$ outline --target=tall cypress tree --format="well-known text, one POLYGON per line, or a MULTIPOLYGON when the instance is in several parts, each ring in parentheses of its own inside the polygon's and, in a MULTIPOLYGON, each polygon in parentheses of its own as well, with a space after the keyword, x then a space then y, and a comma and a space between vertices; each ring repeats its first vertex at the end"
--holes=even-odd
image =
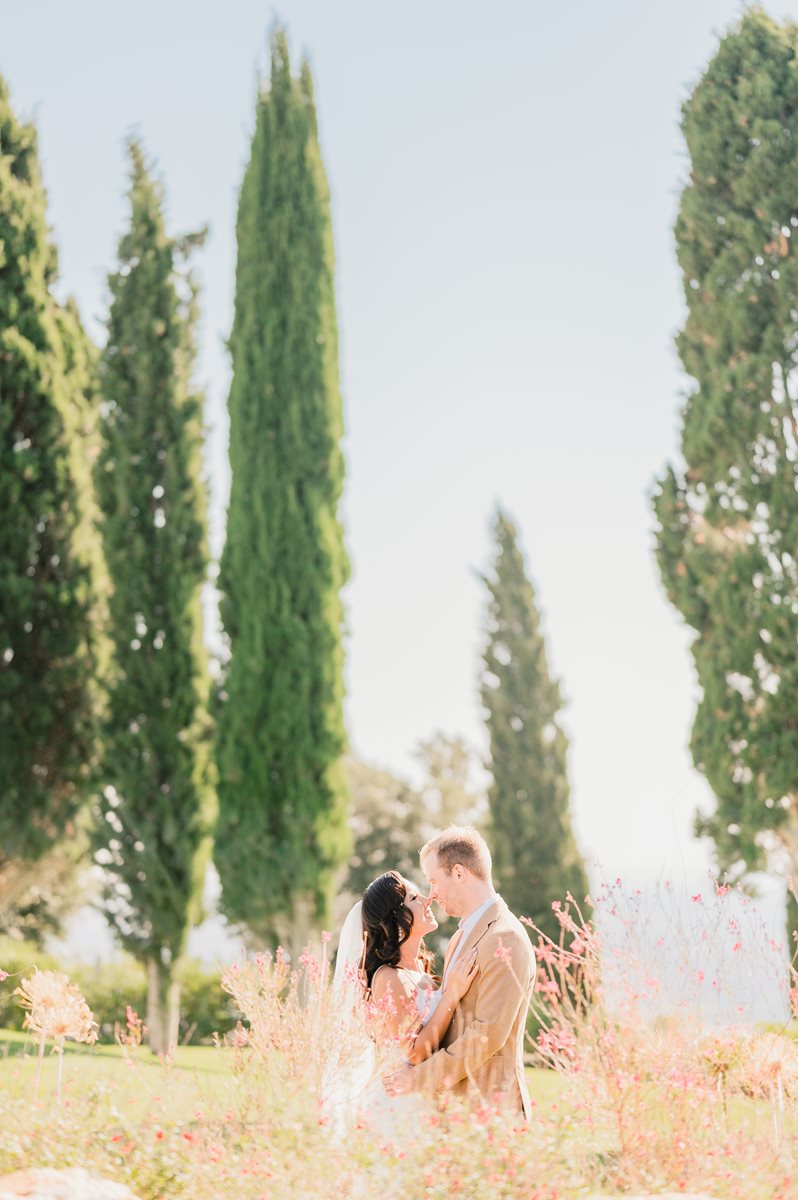
POLYGON ((494 526, 496 554, 492 576, 485 580, 489 595, 481 693, 489 730, 491 783, 488 795, 489 806, 488 837, 492 850, 497 884, 512 909, 531 918, 549 937, 558 940, 560 927, 552 911, 552 902, 563 899, 569 890, 580 903, 587 891, 587 875, 572 832, 567 769, 567 739, 557 720, 562 704, 559 686, 550 676, 534 591, 526 572, 515 528, 506 515, 499 511, 494 526))
POLYGON ((103 575, 90 465, 97 448, 93 385, 94 355, 73 305, 59 306, 52 293, 58 265, 47 227, 34 128, 15 119, 4 80, 0 79, 0 513, 0 889, 4 906, 15 904, 11 880, 27 878, 20 864, 37 860, 70 831, 73 817, 85 797, 96 753, 97 684, 104 668, 100 601, 103 575))
POLYGON ((342 587, 349 571, 337 510, 344 474, 332 241, 328 189, 319 147, 311 75, 307 62, 293 78, 285 34, 278 30, 271 39, 271 83, 259 94, 251 155, 239 197, 235 316, 230 342, 233 376, 229 400, 232 481, 226 540, 220 569, 221 615, 231 651, 218 716, 219 823, 215 858, 222 883, 222 910, 263 942, 276 938, 296 947, 327 911, 334 879, 348 852, 347 789, 340 759, 346 743, 343 719, 342 587))
POLYGON ((174 970, 198 910, 208 852, 213 799, 209 784, 208 674, 203 644, 200 594, 207 571, 205 490, 201 478, 202 404, 191 383, 194 354, 195 289, 183 261, 188 250, 202 241, 201 233, 178 242, 165 233, 162 191, 149 172, 140 144, 131 142, 130 226, 120 241, 118 269, 110 278, 111 303, 102 369, 104 447, 96 478, 104 516, 105 549, 113 587, 110 609, 116 671, 112 682, 95 840, 98 861, 105 867, 108 914, 121 941, 148 969, 148 1024, 152 1049, 161 1051, 175 1040, 179 1005, 174 970))
POLYGON ((675 232, 688 316, 676 345, 693 385, 684 407, 681 444, 684 466, 666 470, 653 500, 657 521, 657 559, 669 598, 695 632, 692 646, 701 696, 691 736, 692 758, 718 798, 714 812, 697 819, 698 831, 713 838, 720 867, 736 873, 777 865, 798 873, 798 375, 798 259, 795 252, 798 215, 798 28, 776 24, 759 10, 748 13, 724 39, 683 110, 682 126, 691 160, 690 180, 683 192, 675 232))

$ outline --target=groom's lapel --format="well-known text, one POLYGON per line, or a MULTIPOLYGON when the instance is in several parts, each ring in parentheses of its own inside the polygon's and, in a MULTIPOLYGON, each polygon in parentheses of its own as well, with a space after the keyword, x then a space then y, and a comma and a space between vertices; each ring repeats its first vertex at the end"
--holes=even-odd
POLYGON ((455 946, 455 942, 460 940, 459 936, 460 932, 459 927, 458 929, 449 941, 445 953, 442 979, 445 977, 451 957, 454 952, 455 946))
POLYGON ((498 895, 495 900, 482 915, 475 926, 469 934, 462 951, 473 947, 484 937, 491 925, 495 923, 499 916, 502 903, 501 899, 498 895))
POLYGON ((499 895, 482 915, 467 936, 461 949, 461 954, 474 947, 485 935, 501 914, 503 902, 499 895))

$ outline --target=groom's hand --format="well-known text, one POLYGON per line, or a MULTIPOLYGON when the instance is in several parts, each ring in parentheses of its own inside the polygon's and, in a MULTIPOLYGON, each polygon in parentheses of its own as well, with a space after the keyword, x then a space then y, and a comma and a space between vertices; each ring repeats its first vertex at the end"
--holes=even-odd
POLYGON ((413 1068, 410 1064, 406 1064, 393 1073, 384 1077, 383 1082, 386 1092, 391 1096, 397 1096, 407 1094, 412 1090, 412 1074, 413 1068))

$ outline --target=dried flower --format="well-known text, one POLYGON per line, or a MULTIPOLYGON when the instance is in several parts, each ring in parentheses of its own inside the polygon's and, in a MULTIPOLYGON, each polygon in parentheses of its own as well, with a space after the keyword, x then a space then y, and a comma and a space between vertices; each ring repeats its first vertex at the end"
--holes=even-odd
POLYGON ((745 1058, 741 1066, 741 1089, 746 1095, 770 1097, 775 1091, 785 1092, 789 1097, 798 1094, 798 1049, 789 1037, 763 1032, 751 1038, 747 1044, 745 1058))
POLYGON ((13 994, 19 997, 20 1004, 27 1010, 24 1026, 42 1038, 53 1038, 56 1042, 56 1048, 60 1051, 66 1038, 91 1044, 97 1039, 98 1027, 91 1011, 76 985, 70 982, 66 975, 52 971, 40 971, 34 967, 34 975, 21 981, 13 994))

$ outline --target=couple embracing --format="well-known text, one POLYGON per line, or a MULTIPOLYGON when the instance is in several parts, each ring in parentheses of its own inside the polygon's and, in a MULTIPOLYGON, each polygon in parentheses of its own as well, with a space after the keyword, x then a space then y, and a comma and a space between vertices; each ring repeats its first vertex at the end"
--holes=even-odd
POLYGON ((422 1097, 451 1093, 475 1102, 497 1104, 520 1117, 530 1117, 530 1103, 522 1066, 525 1025, 535 977, 534 953, 527 932, 493 888, 491 854, 482 836, 472 827, 451 827, 427 843, 420 852, 421 867, 429 885, 426 896, 394 870, 374 879, 350 913, 342 931, 334 983, 340 988, 355 977, 366 1011, 378 1011, 380 1020, 372 1023, 372 1039, 392 1044, 401 1061, 392 1069, 371 1077, 349 1107, 384 1133, 394 1127, 422 1097), (422 939, 438 927, 431 908, 434 900, 447 916, 459 918, 459 926, 448 946, 439 987, 432 973, 432 957, 422 939))

